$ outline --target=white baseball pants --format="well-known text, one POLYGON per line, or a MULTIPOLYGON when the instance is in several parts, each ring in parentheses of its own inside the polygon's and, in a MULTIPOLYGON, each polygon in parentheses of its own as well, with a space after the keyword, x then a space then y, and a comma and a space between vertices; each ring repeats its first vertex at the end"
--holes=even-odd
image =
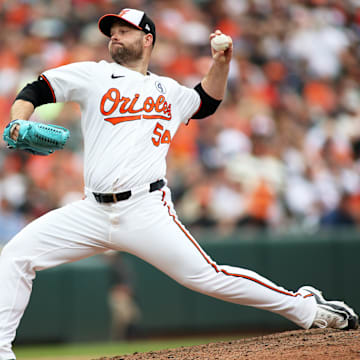
POLYGON ((152 193, 146 192, 139 193, 126 200, 111 204, 98 204, 89 191, 85 200, 80 200, 48 213, 29 224, 5 246, 0 257, 0 359, 15 359, 11 345, 21 318, 28 303, 36 271, 79 260, 111 249, 130 253, 148 262, 181 284, 191 289, 226 301, 272 311, 285 317, 304 328, 310 328, 316 313, 315 298, 291 292, 278 286, 254 272, 236 267, 217 265, 204 251, 179 221, 174 210, 169 189, 165 187, 152 193))

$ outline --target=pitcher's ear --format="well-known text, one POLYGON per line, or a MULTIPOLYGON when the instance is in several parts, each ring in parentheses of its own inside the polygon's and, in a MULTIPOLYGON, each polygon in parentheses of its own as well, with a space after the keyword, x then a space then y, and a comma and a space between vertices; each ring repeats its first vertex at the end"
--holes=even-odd
POLYGON ((153 46, 153 35, 149 33, 150 34, 145 34, 144 39, 144 44, 146 47, 149 46, 153 46))

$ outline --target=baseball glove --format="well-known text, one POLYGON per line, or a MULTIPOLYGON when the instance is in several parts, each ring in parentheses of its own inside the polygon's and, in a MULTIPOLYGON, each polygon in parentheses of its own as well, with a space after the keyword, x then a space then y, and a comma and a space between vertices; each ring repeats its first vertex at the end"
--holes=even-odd
POLYGON ((63 148, 70 134, 69 130, 60 126, 50 124, 48 125, 31 121, 21 120, 17 119, 9 123, 6 127, 3 134, 3 138, 7 145, 8 148, 13 149, 24 150, 32 154, 45 156, 51 154, 55 151, 63 148), (10 135, 11 127, 16 124, 20 125, 18 139, 13 140, 10 135))

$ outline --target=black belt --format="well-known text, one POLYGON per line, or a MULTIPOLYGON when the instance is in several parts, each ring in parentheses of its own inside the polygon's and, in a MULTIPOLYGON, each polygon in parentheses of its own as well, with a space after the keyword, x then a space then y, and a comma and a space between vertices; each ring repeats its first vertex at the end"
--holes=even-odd
MULTIPOLYGON (((124 191, 126 192, 116 193, 93 193, 94 196, 97 202, 102 203, 111 203, 129 199, 132 195, 131 191, 124 191)), ((149 191, 150 192, 152 192, 161 189, 165 184, 165 180, 161 179, 150 184, 149 191)))

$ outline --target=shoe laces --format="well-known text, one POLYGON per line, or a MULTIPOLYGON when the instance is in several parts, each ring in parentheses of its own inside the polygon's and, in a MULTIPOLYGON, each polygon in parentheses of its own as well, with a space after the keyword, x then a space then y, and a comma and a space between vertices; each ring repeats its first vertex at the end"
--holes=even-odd
POLYGON ((326 305, 318 305, 318 307, 315 319, 313 325, 319 328, 334 328, 341 329, 345 328, 348 324, 348 315, 344 312, 337 310, 331 308, 326 305))

